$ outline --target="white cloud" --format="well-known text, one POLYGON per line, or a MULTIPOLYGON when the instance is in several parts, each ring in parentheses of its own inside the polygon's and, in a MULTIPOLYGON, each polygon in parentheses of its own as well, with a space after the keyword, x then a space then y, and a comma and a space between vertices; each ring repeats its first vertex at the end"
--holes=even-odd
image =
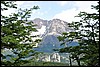
MULTIPOLYGON (((9 16, 11 13, 15 13, 16 11, 16 9, 12 8, 8 8, 8 10, 2 11, 1 10, 1 14, 5 16, 9 16)), ((18 7, 24 3, 26 1, 17 1, 13 3, 17 4, 17 8, 18 7)))
POLYGON ((75 14, 76 16, 78 12, 77 12, 75 8, 72 9, 63 11, 60 13, 55 15, 53 18, 57 18, 68 22, 71 22, 72 19, 73 21, 75 14))
POLYGON ((38 10, 37 14, 40 15, 44 15, 44 13, 43 12, 39 12, 38 10))
POLYGON ((57 4, 61 4, 59 5, 63 6, 69 2, 70 1, 58 1, 57 4))
POLYGON ((15 3, 19 6, 17 7, 21 7, 24 3, 25 5, 23 6, 29 5, 33 3, 39 2, 37 1, 16 1, 15 3))
POLYGON ((97 3, 97 1, 75 1, 75 5, 80 9, 84 9, 83 10, 88 8, 92 8, 91 7, 92 4, 96 5, 97 3))
POLYGON ((15 13, 16 10, 12 8, 7 9, 9 10, 1 11, 1 14, 5 16, 9 16, 11 13, 15 13))
POLYGON ((61 12, 57 14, 53 17, 53 19, 56 18, 66 21, 70 23, 73 21, 78 21, 80 19, 78 18, 73 17, 79 14, 78 13, 81 11, 89 12, 90 13, 97 12, 95 10, 91 9, 91 5, 94 4, 94 5, 98 2, 90 1, 89 2, 87 1, 88 2, 78 1, 73 2, 75 3, 73 8, 71 9, 64 10, 61 12))
POLYGON ((15 2, 17 5, 21 5, 26 2, 24 1, 17 1, 15 2))
MULTIPOLYGON (((26 8, 29 9, 27 7, 31 8, 30 5, 31 7, 30 3, 33 4, 31 3, 35 3, 39 1, 17 1, 13 3, 17 4, 18 9, 22 7, 22 6, 25 6, 25 10, 26 8), (26 5, 24 5, 24 4, 25 4, 26 5)), ((16 11, 16 9, 10 8, 9 9, 5 11, 1 11, 1 14, 7 16, 8 16, 12 13, 15 13, 16 11)), ((35 12, 34 10, 33 15, 35 12)), ((24 9, 23 7, 22 9, 24 9)))

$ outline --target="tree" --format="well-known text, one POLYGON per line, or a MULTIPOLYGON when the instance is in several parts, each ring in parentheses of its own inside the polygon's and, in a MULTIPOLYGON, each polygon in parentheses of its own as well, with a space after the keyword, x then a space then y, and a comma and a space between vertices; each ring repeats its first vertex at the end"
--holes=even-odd
MULTIPOLYGON (((10 49, 12 50, 13 54, 13 55, 8 55, 6 56, 1 52, 2 57, 0 58, 2 58, 1 63, 1 65, 8 66, 18 66, 24 63, 26 63, 30 61, 28 60, 22 60, 22 58, 26 58, 32 56, 33 56, 38 53, 34 52, 34 50, 32 49, 35 44, 33 44, 33 42, 31 38, 33 36, 30 36, 30 32, 32 31, 36 32, 34 31, 38 31, 33 27, 36 26, 32 21, 28 21, 28 18, 30 18, 32 11, 32 10, 36 9, 40 9, 39 8, 38 6, 33 6, 33 7, 29 9, 25 9, 23 10, 20 8, 17 13, 12 13, 12 14, 8 16, 3 16, 1 13, 1 50, 2 52, 5 48, 10 49), (5 60, 7 56, 11 57, 11 60, 5 60), (16 57, 12 56, 14 55, 18 57, 16 57)), ((14 1, 1 1, 1 11, 4 11, 10 9, 8 8, 13 8, 17 9, 16 4, 14 4, 14 1)))
MULTIPOLYGON (((71 42, 75 40, 77 40, 77 41, 79 44, 79 46, 70 47, 66 47, 62 49, 60 49, 60 52, 67 52, 71 54, 71 58, 73 58, 77 61, 79 66, 80 66, 80 61, 85 63, 84 64, 84 65, 89 66, 99 66, 99 13, 98 15, 99 9, 99 3, 98 1, 98 5, 94 6, 92 4, 92 9, 98 10, 97 11, 96 13, 92 13, 91 15, 91 13, 81 12, 75 17, 80 17, 81 19, 80 21, 76 22, 69 23, 69 26, 73 28, 75 31, 64 34, 65 37, 66 35, 66 38, 68 38, 67 42, 71 41, 69 42, 71 42)), ((64 37, 62 38, 66 39, 64 37)))

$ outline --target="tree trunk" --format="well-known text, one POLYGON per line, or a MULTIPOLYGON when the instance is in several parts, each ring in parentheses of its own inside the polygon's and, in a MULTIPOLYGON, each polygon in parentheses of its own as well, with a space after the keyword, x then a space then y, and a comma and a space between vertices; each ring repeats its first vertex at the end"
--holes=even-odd
POLYGON ((72 66, 71 57, 69 55, 70 65, 71 66, 72 66))
POLYGON ((80 61, 78 57, 76 59, 79 67, 80 65, 81 67, 80 62, 80 61))

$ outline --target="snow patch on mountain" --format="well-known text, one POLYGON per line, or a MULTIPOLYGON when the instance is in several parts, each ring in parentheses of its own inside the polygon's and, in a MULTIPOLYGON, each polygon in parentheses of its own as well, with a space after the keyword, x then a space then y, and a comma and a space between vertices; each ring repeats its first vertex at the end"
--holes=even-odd
POLYGON ((32 32, 31 35, 40 35, 44 34, 46 30, 46 26, 42 25, 43 26, 39 29, 37 29, 37 32, 32 32))

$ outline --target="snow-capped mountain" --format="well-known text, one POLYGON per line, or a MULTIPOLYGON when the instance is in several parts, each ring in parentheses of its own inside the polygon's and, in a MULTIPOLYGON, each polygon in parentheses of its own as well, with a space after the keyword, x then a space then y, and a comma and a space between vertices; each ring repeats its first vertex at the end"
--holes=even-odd
MULTIPOLYGON (((38 61, 44 61, 48 62, 46 61, 53 62, 58 62, 69 63, 70 62, 69 59, 69 55, 64 53, 63 55, 61 52, 61 54, 56 51, 52 50, 55 49, 63 48, 65 46, 60 46, 60 43, 58 39, 57 40, 57 36, 61 35, 64 31, 65 32, 73 31, 73 28, 72 30, 69 26, 68 28, 68 23, 62 20, 58 19, 48 20, 50 21, 46 20, 43 20, 39 18, 35 18, 37 19, 32 20, 34 24, 37 24, 36 29, 39 31, 37 32, 32 32, 31 35, 39 35, 39 37, 33 38, 33 40, 36 39, 42 39, 41 43, 40 43, 35 47, 32 48, 37 51, 47 53, 44 55, 40 55, 38 61)), ((12 54, 13 55, 12 51, 10 49, 10 51, 6 49, 5 50, 7 51, 3 51, 4 55, 7 55, 12 54)), ((75 42, 73 42, 68 45, 66 46, 75 46, 79 43, 75 42)), ((22 58, 25 59, 29 59, 33 57, 35 56, 33 56, 28 58, 22 58)), ((7 60, 9 60, 12 58, 8 57, 7 56, 7 60)), ((16 55, 13 56, 16 57, 16 55)))
MULTIPOLYGON (((48 22, 48 20, 44 20, 39 18, 35 18, 37 19, 32 20, 34 24, 37 24, 36 28, 38 31, 39 32, 34 32, 30 34, 33 35, 39 35, 40 38, 42 38, 42 40, 40 44, 38 46, 40 47, 36 48, 35 49, 35 50, 39 51, 42 52, 40 51, 45 52, 53 52, 53 49, 60 48, 62 48, 62 46, 60 46, 60 43, 58 39, 57 40, 57 36, 59 36, 64 32, 75 31, 73 29, 68 26, 68 22, 58 19, 49 20, 48 22)), ((69 46, 71 45, 74 46, 72 42, 69 46)))
MULTIPOLYGON (((38 30, 39 32, 41 29, 42 35, 42 36, 51 35, 60 35, 64 32, 68 32, 74 30, 72 29, 68 26, 68 22, 58 19, 49 20, 48 22, 48 20, 44 20, 39 18, 37 18, 33 20, 33 23, 38 25, 36 27, 38 30)), ((40 34, 41 34, 41 33, 40 32, 40 34)))

